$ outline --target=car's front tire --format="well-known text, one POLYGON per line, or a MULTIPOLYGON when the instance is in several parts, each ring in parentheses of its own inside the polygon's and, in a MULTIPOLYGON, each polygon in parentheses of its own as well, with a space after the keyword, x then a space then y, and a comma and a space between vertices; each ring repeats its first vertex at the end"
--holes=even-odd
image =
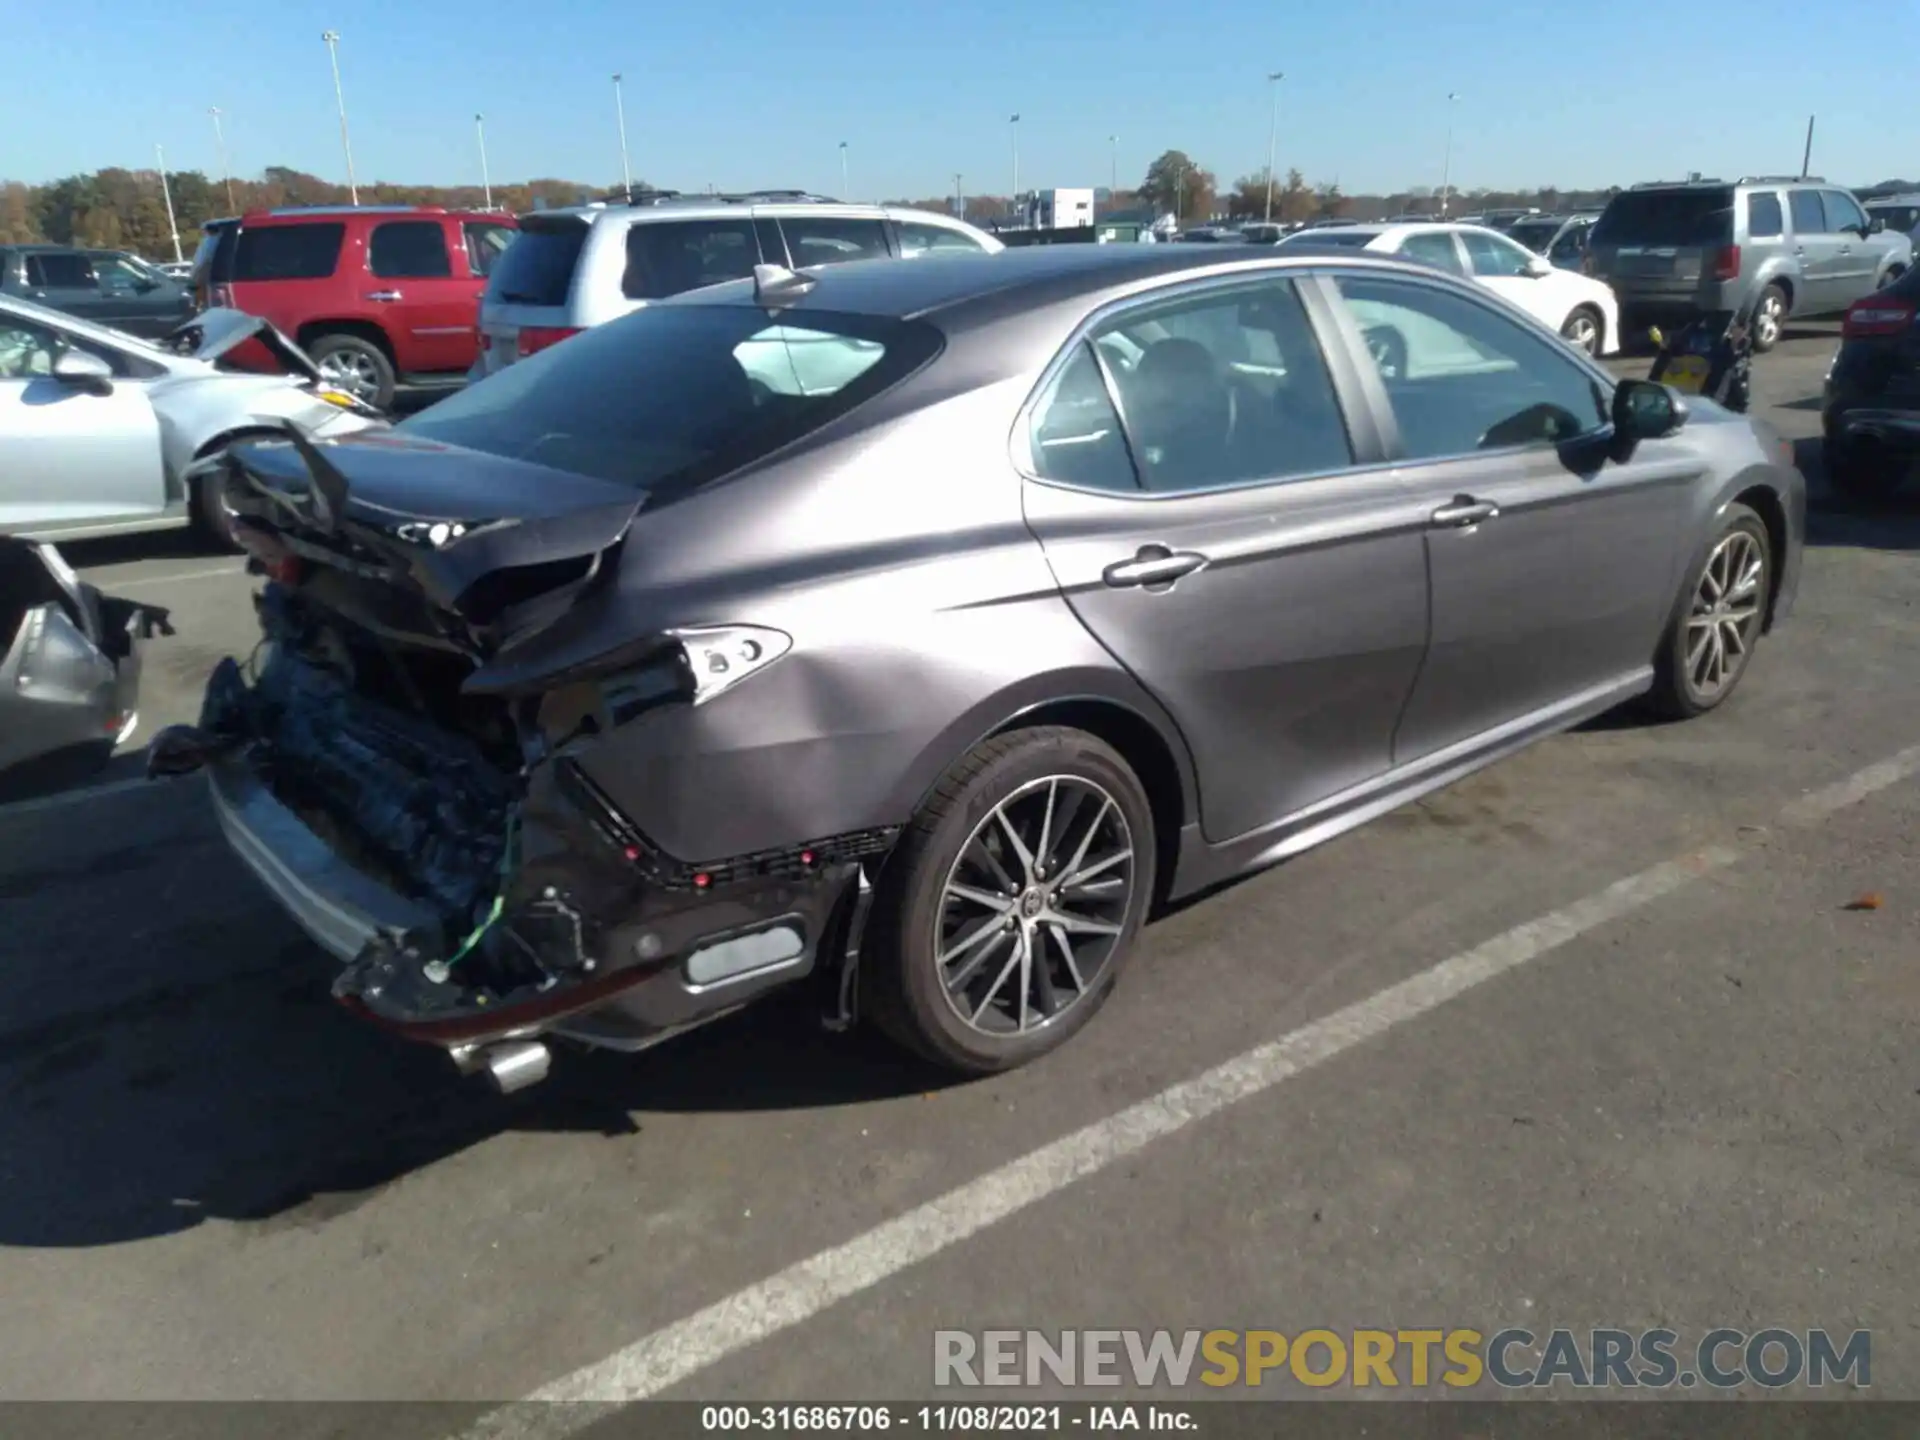
POLYGON ((1786 292, 1777 284, 1769 284, 1763 290, 1755 308, 1751 328, 1751 344, 1755 353, 1765 353, 1772 350, 1781 340, 1789 308, 1786 292))
POLYGON ((1663 637, 1655 664, 1655 684, 1647 699, 1654 712, 1669 719, 1690 719, 1716 708, 1732 694, 1745 673, 1763 630, 1772 591, 1773 557, 1771 541, 1762 518, 1748 506, 1736 503, 1728 505, 1703 558, 1696 561, 1663 637))
POLYGON ((1153 813, 1140 781, 1121 756, 1094 735, 1064 727, 1039 727, 994 737, 974 749, 949 771, 902 837, 884 873, 861 973, 868 1012, 887 1036, 944 1068, 974 1076, 1009 1070, 1058 1047, 1089 1021, 1110 992, 1134 945, 1155 891, 1156 843, 1153 813))
POLYGON ((1560 329, 1561 336, 1573 347, 1590 356, 1599 357, 1604 344, 1604 321, 1597 309, 1587 305, 1579 305, 1571 312, 1560 329))

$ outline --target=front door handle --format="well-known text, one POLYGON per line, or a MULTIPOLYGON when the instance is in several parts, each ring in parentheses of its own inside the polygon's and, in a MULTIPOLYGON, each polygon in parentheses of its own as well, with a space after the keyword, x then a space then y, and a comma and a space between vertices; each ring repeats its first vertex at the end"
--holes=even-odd
POLYGON ((387 302, 397 301, 402 298, 399 290, 382 290, 368 293, 365 297, 368 301, 387 302))
POLYGON ((1492 502, 1480 501, 1469 495, 1459 495, 1450 503, 1435 510, 1430 517, 1432 525, 1449 528, 1466 528, 1498 517, 1500 513, 1499 507, 1492 502))
POLYGON ((1109 565, 1102 573, 1104 584, 1118 588, 1137 586, 1164 586, 1203 567, 1207 562, 1207 556, 1191 552, 1175 552, 1164 546, 1151 544, 1141 547, 1134 558, 1109 565))

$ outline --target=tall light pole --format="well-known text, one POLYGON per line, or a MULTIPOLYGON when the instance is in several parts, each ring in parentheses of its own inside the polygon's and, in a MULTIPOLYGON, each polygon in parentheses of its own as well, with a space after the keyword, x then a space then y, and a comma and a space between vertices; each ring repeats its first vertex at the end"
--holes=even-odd
POLYGON ((483 177, 484 207, 487 211, 492 211, 490 176, 484 130, 484 114, 476 113, 474 117, 483 177))
POLYGON ((1019 198, 1019 155, 1018 126, 1021 116, 1017 112, 1010 117, 1012 160, 1012 202, 1017 205, 1019 198))
POLYGON ((1270 72, 1267 77, 1271 88, 1271 111, 1266 173, 1265 221, 1270 224, 1272 220, 1277 132, 1277 121, 1279 97, 1279 83, 1284 77, 1284 72, 1270 72))
POLYGON ((624 113, 622 86, 622 74, 614 73, 612 79, 616 101, 616 107, 623 172, 623 186, 628 201, 632 201, 632 183, 624 113))
POLYGON ((842 180, 842 200, 850 200, 850 192, 848 164, 848 143, 843 140, 838 145, 842 180))
POLYGON ((183 261, 183 254, 173 206, 171 201, 170 190, 162 145, 156 144, 156 157, 176 263, 183 261))
POLYGON ((964 221, 966 217, 965 210, 965 199, 962 185, 963 175, 957 171, 954 175, 956 212, 957 218, 964 221))
POLYGON ((1109 135, 1110 155, 1110 204, 1112 195, 1117 194, 1117 135, 1109 135))
POLYGON ((341 38, 338 32, 327 29, 321 37, 328 48, 336 97, 344 156, 347 169, 351 205, 358 206, 357 185, 350 145, 348 125, 337 55, 337 46, 341 38))
POLYGON ((1443 165, 1443 181, 1441 189, 1440 216, 1444 219, 1448 213, 1450 193, 1450 173, 1451 151, 1454 117, 1454 104, 1460 99, 1457 93, 1450 92, 1447 96, 1448 106, 1447 110, 1446 143, 1443 165))
POLYGON ((216 136, 216 142, 224 181, 229 213, 235 212, 236 207, 228 157, 221 122, 221 110, 217 107, 209 107, 208 113, 212 118, 216 136))

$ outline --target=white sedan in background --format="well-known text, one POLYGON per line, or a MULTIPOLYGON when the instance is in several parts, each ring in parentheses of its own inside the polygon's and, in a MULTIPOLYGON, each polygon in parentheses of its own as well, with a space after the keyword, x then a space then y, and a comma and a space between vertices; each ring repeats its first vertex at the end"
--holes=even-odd
POLYGON ((1508 237, 1485 227, 1456 223, 1405 223, 1325 227, 1301 231, 1280 242, 1282 246, 1344 245, 1409 258, 1479 281, 1591 356, 1615 355, 1620 347, 1620 327, 1617 301, 1605 283, 1577 272, 1556 267, 1508 237))

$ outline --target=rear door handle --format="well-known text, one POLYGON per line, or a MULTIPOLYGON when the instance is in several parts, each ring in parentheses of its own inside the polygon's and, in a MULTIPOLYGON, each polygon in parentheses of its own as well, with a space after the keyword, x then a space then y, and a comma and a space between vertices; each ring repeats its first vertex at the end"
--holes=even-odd
POLYGON ((1470 495, 1459 495, 1450 503, 1435 510, 1430 517, 1432 524, 1438 527, 1455 528, 1466 528, 1498 517, 1500 513, 1498 505, 1491 502, 1477 500, 1470 495))
POLYGON ((1162 545, 1147 545, 1141 547, 1134 558, 1109 565, 1102 573, 1103 583, 1116 588, 1166 585, 1203 567, 1207 562, 1207 556, 1192 552, 1175 552, 1162 545))
POLYGON ((382 290, 384 291, 369 292, 365 297, 368 301, 389 302, 401 300, 401 293, 397 290, 382 290))

